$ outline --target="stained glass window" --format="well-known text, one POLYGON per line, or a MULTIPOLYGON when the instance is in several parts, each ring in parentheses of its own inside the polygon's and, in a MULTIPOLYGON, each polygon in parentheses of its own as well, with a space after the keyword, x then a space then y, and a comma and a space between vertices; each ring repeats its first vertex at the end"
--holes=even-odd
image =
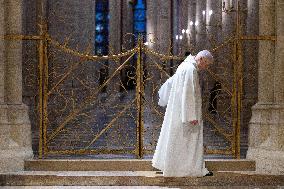
POLYGON ((108 32, 109 18, 109 5, 108 0, 98 0, 96 1, 96 5, 95 26, 95 53, 98 55, 107 55, 108 53, 108 42, 109 44, 108 36, 109 30, 108 32))
POLYGON ((138 35, 139 34, 146 35, 146 9, 145 0, 136 0, 136 4, 134 6, 134 15, 133 13, 134 18, 133 27, 134 33, 137 37, 138 35))

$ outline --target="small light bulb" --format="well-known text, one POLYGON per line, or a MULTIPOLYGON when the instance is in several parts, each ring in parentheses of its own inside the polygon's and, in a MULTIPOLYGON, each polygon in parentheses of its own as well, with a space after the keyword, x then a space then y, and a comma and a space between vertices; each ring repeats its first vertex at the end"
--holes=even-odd
POLYGON ((183 37, 181 34, 179 37, 180 40, 184 38, 183 37))
POLYGON ((145 42, 144 45, 146 45, 146 46, 150 44, 147 42, 145 42))
POLYGON ((210 17, 213 13, 213 10, 210 10, 209 13, 210 17))
POLYGON ((186 33, 188 34, 189 33, 189 29, 186 29, 186 33))
POLYGON ((184 34, 185 33, 185 29, 182 29, 182 34, 184 34))
POLYGON ((176 40, 180 39, 179 38, 178 34, 177 36, 176 34, 176 40))
POLYGON ((199 24, 199 22, 197 21, 195 21, 195 26, 198 26, 199 24))
POLYGON ((193 25, 193 21, 190 21, 190 25, 192 26, 193 25))
POLYGON ((203 9, 202 14, 205 15, 206 13, 205 9, 204 11, 203 9))

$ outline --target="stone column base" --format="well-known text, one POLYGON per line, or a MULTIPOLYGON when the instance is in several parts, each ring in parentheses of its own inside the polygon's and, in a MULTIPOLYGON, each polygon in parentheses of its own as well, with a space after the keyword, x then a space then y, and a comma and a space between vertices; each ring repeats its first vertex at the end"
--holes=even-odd
POLYGON ((247 159, 254 160, 256 163, 256 171, 262 174, 263 174, 284 175, 284 151, 277 151, 264 149, 258 148, 249 148, 247 154, 247 159))
POLYGON ((31 143, 31 128, 29 119, 28 114, 28 107, 23 104, 18 104, 14 105, 0 105, 0 165, 0 172, 17 171, 24 169, 24 160, 29 159, 33 157, 33 153, 31 143))
POLYGON ((1 150, 0 148, 0 172, 8 172, 24 170, 24 162, 25 160, 33 158, 33 153, 30 147, 14 147, 16 148, 5 150, 1 150))
POLYGON ((257 172, 267 174, 284 174, 284 104, 265 104, 257 103, 252 109, 252 116, 249 127, 249 148, 247 154, 247 159, 254 160, 256 161, 256 168, 257 172))

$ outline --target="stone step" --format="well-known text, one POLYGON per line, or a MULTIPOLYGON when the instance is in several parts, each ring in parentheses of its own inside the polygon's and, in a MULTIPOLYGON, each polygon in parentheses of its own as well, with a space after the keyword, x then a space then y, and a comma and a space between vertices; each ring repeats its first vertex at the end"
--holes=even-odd
POLYGON ((213 176, 199 178, 189 177, 164 177, 160 174, 158 174, 154 171, 62 171, 21 171, 23 172, 5 173, 0 174, 0 186, 52 186, 125 186, 284 186, 284 175, 259 175, 254 172, 214 172, 213 176))
MULTIPOLYGON (((151 160, 147 160, 143 159, 144 160, 134 159, 114 159, 110 160, 100 159, 93 160, 87 159, 48 159, 44 160, 30 160, 25 162, 25 170, 28 171, 152 171, 156 170, 151 166, 151 160)), ((205 161, 207 168, 212 171, 255 171, 255 162, 250 160, 242 160, 222 159, 218 159, 214 160, 210 159, 205 161)))

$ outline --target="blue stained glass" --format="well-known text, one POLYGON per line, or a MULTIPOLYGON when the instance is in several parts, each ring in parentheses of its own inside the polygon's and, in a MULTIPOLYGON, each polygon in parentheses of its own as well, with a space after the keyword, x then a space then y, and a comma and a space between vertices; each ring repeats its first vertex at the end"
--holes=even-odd
POLYGON ((96 11, 102 11, 103 9, 103 3, 97 2, 96 5, 96 11))
POLYGON ((135 9, 144 9, 145 11, 146 8, 144 3, 143 0, 137 0, 137 2, 135 6, 135 9))
POLYGON ((138 21, 139 20, 144 21, 146 18, 146 11, 144 10, 136 10, 134 14, 134 19, 138 21))
POLYGON ((146 30, 146 23, 144 22, 138 22, 134 23, 134 30, 137 32, 145 32, 146 30))
POLYGON ((105 18, 104 17, 103 13, 97 12, 96 15, 96 19, 97 21, 101 21, 105 18))
POLYGON ((96 35, 96 42, 98 43, 102 43, 104 40, 104 36, 100 34, 98 35, 96 35))
POLYGON ((140 34, 138 33, 145 34, 146 32, 146 8, 145 4, 143 0, 137 0, 137 2, 135 6, 134 7, 134 24, 133 22, 134 34, 136 35, 140 34))
POLYGON ((96 0, 96 11, 95 20, 96 18, 95 25, 95 50, 96 54, 101 55, 107 55, 108 53, 108 44, 109 24, 109 5, 107 0, 96 0))
POLYGON ((104 26, 101 24, 97 24, 96 29, 97 32, 102 32, 104 30, 104 26))

